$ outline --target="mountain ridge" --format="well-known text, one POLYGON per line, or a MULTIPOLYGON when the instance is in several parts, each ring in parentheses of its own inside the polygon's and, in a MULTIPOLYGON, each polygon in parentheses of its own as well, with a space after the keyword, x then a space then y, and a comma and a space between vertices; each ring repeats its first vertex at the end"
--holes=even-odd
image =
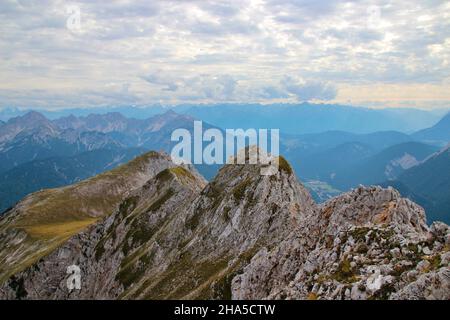
POLYGON ((329 104, 318 104, 302 103, 293 105, 285 104, 260 105, 256 104, 221 104, 210 106, 194 106, 184 112, 196 118, 202 119, 214 125, 224 128, 232 127, 251 128, 284 128, 284 132, 292 134, 315 133, 330 130, 344 130, 359 133, 366 133, 375 131, 396 130, 407 132, 415 131, 414 127, 418 129, 432 125, 435 120, 423 123, 424 119, 431 115, 423 110, 416 111, 397 109, 371 109, 329 104))
POLYGON ((27 195, 38 190, 59 187, 72 184, 111 169, 119 165, 129 161, 135 157, 145 153, 145 150, 137 148, 129 149, 97 149, 81 153, 74 156, 64 157, 54 157, 28 162, 17 166, 7 171, 0 173, 0 179, 2 182, 0 185, 0 212, 10 207, 27 195))
POLYGON ((402 173, 394 182, 399 182, 403 184, 409 189, 406 192, 410 191, 414 194, 411 196, 418 196, 422 198, 423 204, 428 211, 430 220, 440 220, 448 223, 450 220, 449 214, 450 206, 449 198, 450 200, 450 147, 446 147, 430 156, 418 165, 411 168, 402 173))
POLYGON ((225 165, 211 182, 207 183, 191 168, 172 166, 162 168, 138 188, 128 194, 108 216, 74 234, 41 259, 9 277, 0 287, 0 297, 15 299, 224 299, 272 298, 381 299, 409 296, 418 297, 431 296, 437 299, 448 299, 450 293, 446 265, 450 260, 450 253, 441 249, 450 244, 450 228, 439 222, 427 227, 423 209, 400 195, 396 190, 376 187, 362 187, 337 197, 320 206, 315 204, 306 190, 297 179, 288 162, 280 158, 279 170, 273 176, 260 176, 260 165, 225 165), (85 281, 80 291, 69 291, 66 287, 66 267, 73 264, 79 265, 85 281), (441 284, 424 282, 423 277, 442 280, 441 284), (320 281, 313 277, 315 269, 324 276, 320 281), (375 276, 379 278, 379 283, 371 283, 375 276), (418 292, 416 288, 426 288, 418 292))
POLYGON ((377 187, 361 187, 330 200, 320 207, 320 222, 294 231, 287 239, 274 248, 263 249, 253 258, 242 274, 232 280, 233 299, 345 299, 448 299, 450 293, 449 268, 450 256, 448 249, 450 231, 448 226, 442 223, 434 223, 429 229, 426 223, 423 209, 406 199, 401 198, 396 190, 377 187), (310 251, 298 250, 299 244, 305 241, 315 242, 310 251))
POLYGON ((130 191, 140 187, 151 177, 164 168, 173 166, 168 156, 154 152, 150 152, 138 157, 126 164, 107 172, 72 185, 57 189, 49 189, 34 193, 26 197, 0 218, 0 257, 4 262, 0 268, 0 277, 1 281, 17 268, 23 268, 36 261, 46 254, 46 250, 50 250, 64 242, 73 235, 107 215, 114 209, 130 191), (11 243, 11 238, 18 237, 17 242, 11 243))
POLYGON ((428 128, 419 131, 412 134, 414 138, 435 143, 439 143, 442 145, 447 145, 450 140, 450 111, 441 119, 434 125, 428 128))

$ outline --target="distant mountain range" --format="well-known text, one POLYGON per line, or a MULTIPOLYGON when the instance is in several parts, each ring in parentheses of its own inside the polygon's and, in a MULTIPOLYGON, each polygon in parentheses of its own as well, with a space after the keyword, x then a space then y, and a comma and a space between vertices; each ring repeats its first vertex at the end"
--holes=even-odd
MULTIPOLYGON (((334 172, 330 174, 330 178, 324 180, 331 183, 337 188, 343 190, 347 190, 360 184, 367 185, 375 184, 385 180, 394 180, 406 170, 417 165, 427 157, 438 150, 438 148, 418 142, 406 142, 391 146, 375 154, 366 157, 362 157, 353 162, 351 162, 347 165, 342 165, 334 172)), ((348 151, 346 155, 351 154, 348 151)))
MULTIPOLYGON (((406 186, 399 187, 401 182, 397 179, 405 172, 416 167, 441 148, 443 144, 447 143, 445 134, 450 131, 449 115, 446 115, 443 119, 429 129, 421 130, 418 134, 407 135, 396 131, 378 132, 364 135, 338 131, 333 131, 314 134, 284 136, 281 142, 282 151, 291 162, 299 177, 305 181, 308 187, 312 186, 316 201, 324 201, 335 195, 337 190, 345 191, 360 185, 380 184, 384 181, 392 181, 383 185, 398 185, 400 191, 404 190, 403 195, 412 197, 416 202, 429 208, 433 208, 428 203, 427 197, 423 196, 419 190, 406 190, 406 186), (427 132, 435 134, 433 139, 425 139, 421 132, 427 132)), ((450 171, 450 162, 443 161, 440 171, 450 171)), ((449 210, 443 210, 447 216, 449 216, 449 210)), ((437 201, 439 208, 443 201, 437 201)), ((437 216, 430 214, 431 219, 437 216)))
POLYGON ((239 105, 227 104, 223 105, 203 106, 193 107, 183 112, 222 128, 282 128, 284 133, 293 134, 320 133, 326 131, 344 131, 356 133, 369 133, 379 131, 388 131, 392 130, 409 133, 433 125, 442 117, 442 113, 438 114, 426 111, 414 109, 371 109, 336 105, 303 103, 296 105, 287 104, 269 105, 249 104, 239 105))
POLYGON ((436 124, 429 128, 421 130, 417 132, 412 135, 415 139, 434 144, 447 145, 450 140, 450 113, 448 113, 436 124))
MULTIPOLYGON (((170 141, 171 132, 177 128, 185 128, 192 132, 195 117, 170 111, 144 119, 126 117, 120 113, 94 114, 83 116, 72 115, 52 120, 37 112, 30 112, 19 117, 12 118, 0 126, 0 212, 11 206, 28 193, 45 188, 51 188, 70 184, 102 172, 131 159, 140 153, 150 150, 163 150, 169 153, 174 143, 170 141)), ((281 151, 291 163, 295 171, 311 191, 316 200, 320 202, 360 184, 377 184, 390 181, 407 188, 400 179, 403 173, 417 166, 441 148, 450 129, 448 114, 434 126, 409 135, 398 131, 381 131, 370 133, 355 133, 344 131, 329 131, 305 134, 286 134, 283 126, 281 129, 281 151)), ((421 195, 420 189, 408 190, 407 194, 414 195, 417 202, 425 206, 425 199, 437 204, 429 207, 441 206, 441 201, 431 200, 429 196, 421 195)), ((220 166, 197 165, 197 168, 208 180, 215 176, 220 166)), ((213 126, 204 121, 205 129, 213 126)), ((240 117, 236 122, 240 124, 243 120, 240 117)), ((184 108, 189 112, 196 109, 184 108)), ((285 106, 287 111, 293 106, 285 106)), ((308 106, 302 106, 307 110, 308 106)))
MULTIPOLYGON (((412 141, 411 136, 403 133, 392 131, 369 133, 371 134, 357 134, 340 131, 329 131, 321 133, 301 135, 295 136, 283 135, 281 141, 281 149, 284 154, 293 161, 295 168, 298 164, 301 171, 301 165, 307 165, 310 161, 314 167, 314 162, 321 161, 320 158, 329 158, 330 164, 334 165, 343 164, 347 161, 353 162, 374 154, 394 145, 412 141), (340 154, 337 159, 333 157, 340 154)), ((303 169, 311 174, 315 174, 310 166, 303 169)))
POLYGON ((102 172, 113 169, 117 166, 128 162, 146 151, 140 148, 129 148, 127 149, 99 149, 85 152, 69 157, 62 156, 26 162, 0 174, 0 212, 4 211, 10 206, 17 202, 28 194, 42 189, 53 188, 72 184, 96 175, 102 172))
POLYGON ((393 179, 402 171, 419 162, 439 149, 439 147, 414 141, 411 136, 396 132, 379 132, 371 134, 358 135, 345 132, 336 131, 317 134, 312 134, 295 137, 283 137, 281 141, 282 151, 292 163, 299 176, 303 179, 324 181, 333 184, 337 189, 346 190, 361 183, 374 183, 388 179, 393 179))
MULTIPOLYGON (((392 130, 409 133, 434 125, 449 110, 441 109, 426 111, 408 108, 398 108, 374 109, 328 104, 300 103, 302 104, 272 104, 268 105, 254 104, 242 104, 182 105, 171 106, 153 105, 142 107, 116 107, 112 106, 92 108, 79 108, 55 110, 39 110, 43 115, 52 120, 73 115, 77 117, 86 117, 92 114, 104 115, 110 113, 119 113, 128 118, 134 118, 143 120, 166 112, 170 109, 180 114, 186 114, 221 128, 283 128, 284 133, 296 134, 315 133, 338 130, 359 133, 368 133, 378 131, 387 131, 392 130)), ((5 121, 13 117, 22 116, 29 111, 13 108, 0 109, 0 120, 5 121)))
POLYGON ((0 128, 0 172, 6 171, 26 162, 60 156, 65 157, 75 155, 82 152, 98 149, 110 149, 121 148, 122 145, 101 132, 89 131, 78 131, 71 129, 63 130, 40 114, 36 112, 30 112, 23 116, 11 119, 0 128))
POLYGON ((403 173, 394 181, 384 182, 384 186, 390 185, 396 188, 405 196, 409 197, 424 207, 427 213, 429 221, 439 220, 450 223, 450 147, 447 147, 442 150, 434 154, 418 165, 411 168, 403 173))
MULTIPOLYGON (((72 116, 81 117, 85 117, 91 114, 96 114, 119 113, 129 118, 146 119, 155 115, 164 113, 173 108, 159 105, 150 105, 145 107, 123 106, 122 107, 116 106, 99 107, 79 108, 72 108, 51 110, 41 109, 29 109, 15 108, 13 107, 0 109, 0 121, 5 121, 15 117, 22 116, 31 111, 37 111, 46 117, 51 120, 59 119, 59 118, 72 116)), ((191 107, 177 107, 176 109, 181 112, 191 107)))

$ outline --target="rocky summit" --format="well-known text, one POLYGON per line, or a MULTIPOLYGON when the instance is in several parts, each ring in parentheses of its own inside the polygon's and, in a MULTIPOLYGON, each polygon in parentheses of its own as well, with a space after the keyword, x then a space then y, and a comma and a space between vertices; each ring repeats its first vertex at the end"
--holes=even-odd
POLYGON ((333 199, 319 207, 316 216, 304 219, 300 227, 293 231, 288 238, 272 249, 264 248, 258 252, 244 269, 243 273, 233 279, 232 286, 233 298, 238 299, 416 299, 450 299, 450 230, 448 226, 437 221, 429 228, 425 222, 425 215, 423 209, 407 199, 401 198, 396 190, 377 187, 360 187, 333 199))
POLYGON ((278 172, 269 176, 261 175, 261 166, 251 164, 239 165, 229 164, 222 167, 215 178, 208 183, 190 166, 175 166, 167 155, 151 152, 117 169, 65 188, 42 191, 28 196, 2 217, 0 223, 0 298, 5 299, 450 299, 450 228, 440 221, 427 226, 424 209, 404 198, 393 188, 360 187, 317 206, 297 178, 288 162, 280 156, 278 172), (68 287, 68 267, 76 265, 80 270, 80 289, 68 287))

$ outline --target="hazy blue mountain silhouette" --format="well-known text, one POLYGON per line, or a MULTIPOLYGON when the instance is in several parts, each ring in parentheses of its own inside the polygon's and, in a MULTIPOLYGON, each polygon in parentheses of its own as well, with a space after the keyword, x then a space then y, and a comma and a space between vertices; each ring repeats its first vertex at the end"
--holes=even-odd
POLYGON ((100 149, 86 152, 70 157, 66 157, 62 156, 28 162, 0 174, 0 213, 13 205, 28 194, 42 189, 59 187, 72 184, 116 167, 131 160, 137 156, 145 152, 145 150, 140 148, 131 148, 129 149, 117 150, 100 149))
POLYGON ((385 185, 391 185, 396 188, 400 184, 405 187, 398 190, 405 196, 409 196, 425 208, 429 221, 439 220, 450 223, 450 148, 448 147, 430 157, 421 164, 406 171, 399 176, 397 180, 386 182, 385 185))
POLYGON ((272 105, 246 104, 242 105, 234 104, 215 105, 206 107, 202 106, 193 107, 185 112, 196 118, 201 119, 222 128, 232 128, 236 127, 249 128, 281 128, 283 133, 295 134, 314 133, 333 130, 337 130, 358 133, 366 133, 392 130, 404 132, 410 132, 431 126, 439 118, 436 114, 425 111, 413 109, 371 109, 337 105, 303 103, 298 105, 284 104, 272 105))
POLYGON ((445 145, 450 141, 450 113, 448 113, 439 121, 432 127, 415 132, 412 136, 416 139, 436 144, 445 145))

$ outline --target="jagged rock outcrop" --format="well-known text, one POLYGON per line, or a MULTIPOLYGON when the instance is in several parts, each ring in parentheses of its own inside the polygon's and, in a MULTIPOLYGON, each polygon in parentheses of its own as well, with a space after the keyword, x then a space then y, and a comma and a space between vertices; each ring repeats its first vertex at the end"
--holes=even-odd
MULTIPOLYGON (((298 182, 288 163, 280 157, 278 170, 272 175, 261 175, 261 165, 225 165, 209 184, 190 166, 174 166, 170 161, 160 166, 138 187, 129 192, 106 214, 71 235, 24 268, 7 272, 12 276, 0 286, 0 298, 43 299, 218 299, 431 299, 449 299, 450 291, 449 285, 450 229, 443 222, 427 227, 423 209, 407 199, 402 199, 396 190, 377 187, 362 187, 335 198, 320 206, 315 205, 306 189, 298 182), (76 264, 81 270, 81 290, 69 290, 67 286, 67 268, 76 264)), ((8 244, 20 243, 29 236, 21 230, 5 225, 4 232, 8 244)), ((15 210, 10 217, 28 214, 15 210)))
POLYGON ((321 206, 319 216, 306 221, 283 242, 271 250, 263 249, 253 258, 242 274, 233 279, 232 296, 236 299, 411 299, 450 299, 450 272, 449 268, 450 230, 446 224, 434 223, 431 228, 426 227, 424 210, 410 201, 400 197, 399 193, 393 189, 383 189, 379 187, 361 187, 333 199, 321 206))

